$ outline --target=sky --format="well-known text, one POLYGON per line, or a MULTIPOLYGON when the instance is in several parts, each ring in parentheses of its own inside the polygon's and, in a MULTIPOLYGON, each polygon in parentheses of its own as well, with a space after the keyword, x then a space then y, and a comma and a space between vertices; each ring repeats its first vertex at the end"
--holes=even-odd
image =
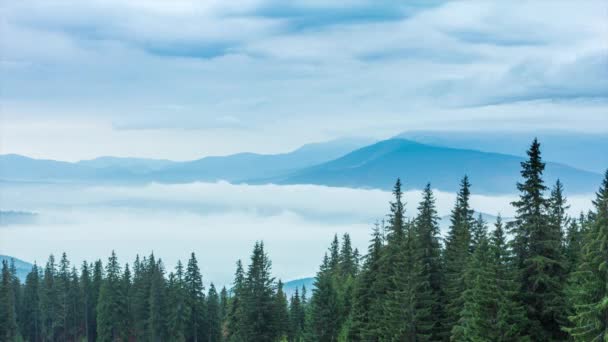
POLYGON ((584 133, 608 131, 608 3, 604 1, 420 1, 346 0, 342 1, 212 0, 0 0, 0 152, 71 161, 109 155, 182 160, 247 151, 270 153, 288 151, 306 143, 344 137, 385 138, 406 130, 481 130, 498 129, 510 131, 565 130, 584 133))

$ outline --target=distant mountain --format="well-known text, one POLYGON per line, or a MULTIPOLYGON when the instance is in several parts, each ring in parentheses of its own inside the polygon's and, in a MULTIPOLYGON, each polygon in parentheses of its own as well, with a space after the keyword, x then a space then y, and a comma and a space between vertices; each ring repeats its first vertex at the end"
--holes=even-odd
POLYGON ((95 169, 104 169, 115 168, 127 170, 133 173, 145 173, 162 169, 177 163, 169 160, 155 159, 132 158, 104 156, 88 160, 81 160, 76 164, 95 169))
POLYGON ((372 142, 368 139, 341 139, 328 142, 309 144, 288 153, 269 155, 250 153, 241 153, 227 156, 215 157, 207 157, 197 160, 179 163, 149 174, 149 178, 157 181, 170 182, 210 181, 225 180, 231 182, 241 182, 272 178, 281 175, 337 158, 372 142))
POLYGON ((19 259, 4 255, 0 255, 0 262, 6 261, 8 261, 10 266, 11 260, 14 261, 17 276, 22 283, 24 283, 28 273, 32 270, 33 265, 29 263, 19 259))
POLYGON ((240 182, 248 180, 268 178, 286 174, 290 172, 334 159, 372 142, 368 139, 356 139, 352 138, 305 145, 289 153, 269 155, 250 153, 241 153, 227 156, 207 157, 192 161, 178 162, 163 160, 132 158, 104 157, 74 163, 31 158, 14 154, 0 155, 0 180, 9 181, 25 181, 32 182, 42 181, 115 182, 137 182, 156 181, 173 183, 175 182, 210 181, 224 180, 232 182, 240 182))
MULTIPOLYGON (((314 184, 341 187, 391 189, 396 178, 401 177, 406 188, 421 188, 429 181, 434 188, 446 191, 458 191, 459 181, 465 173, 470 177, 475 193, 508 193, 515 192, 515 184, 520 178, 520 164, 524 159, 520 157, 505 154, 482 152, 473 150, 449 148, 427 145, 403 139, 389 139, 354 151, 337 159, 298 171, 285 177, 274 180, 280 184, 314 184)), ((602 180, 600 174, 573 168, 562 164, 548 163, 545 174, 545 180, 549 186, 560 177, 568 193, 585 193, 595 191, 602 180)))
POLYGON ((295 293, 296 287, 301 295, 301 291, 303 286, 305 286, 307 293, 307 298, 310 299, 312 292, 314 288, 314 283, 315 277, 309 277, 307 278, 303 278, 290 281, 284 283, 283 289, 288 299, 295 293))
POLYGON ((546 132, 495 132, 487 131, 465 132, 435 131, 413 131, 401 133, 396 137, 415 141, 421 143, 437 146, 478 150, 488 152, 495 152, 520 156, 524 156, 532 140, 537 137, 541 143, 543 158, 548 161, 561 163, 597 173, 603 173, 608 167, 608 133, 594 133, 546 132))

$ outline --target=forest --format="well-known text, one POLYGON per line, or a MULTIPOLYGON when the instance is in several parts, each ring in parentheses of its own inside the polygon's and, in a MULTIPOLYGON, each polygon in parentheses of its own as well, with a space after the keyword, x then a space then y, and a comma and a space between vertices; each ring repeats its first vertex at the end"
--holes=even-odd
POLYGON ((136 258, 132 264, 121 264, 114 252, 108 259, 74 265, 64 253, 57 261, 52 254, 44 266, 34 266, 23 284, 17 278, 14 264, 3 262, 0 289, 0 341, 245 341, 294 341, 608 341, 608 171, 593 200, 593 210, 570 218, 562 182, 546 185, 543 179, 544 164, 539 143, 535 138, 527 152, 528 158, 521 165, 520 180, 515 186, 519 196, 512 204, 517 214, 512 218, 487 222, 471 208, 470 197, 475 182, 464 175, 451 213, 448 233, 441 237, 432 185, 426 184, 416 213, 405 213, 401 180, 396 180, 388 215, 373 228, 367 252, 362 253, 352 247, 349 235, 335 236, 320 264, 313 289, 301 288, 287 299, 282 282, 272 275, 272 264, 262 242, 256 242, 248 264, 237 261, 232 285, 220 289, 203 279, 195 254, 185 263, 178 262, 174 270, 166 270, 160 257, 152 255, 136 258))

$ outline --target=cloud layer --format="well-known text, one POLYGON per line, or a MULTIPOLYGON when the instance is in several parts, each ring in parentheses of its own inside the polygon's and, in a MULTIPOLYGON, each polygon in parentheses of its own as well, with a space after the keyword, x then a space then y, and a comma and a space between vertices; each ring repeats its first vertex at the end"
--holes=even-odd
MULTIPOLYGON (((366 250, 372 226, 376 221, 386 218, 392 194, 383 191, 337 188, 307 185, 282 186, 268 185, 234 185, 221 182, 174 185, 152 184, 134 187, 111 187, 56 184, 3 184, 0 199, 4 210, 29 211, 37 213, 37 222, 0 226, 0 252, 27 260, 43 263, 50 253, 60 254, 65 251, 75 261, 106 258, 114 248, 123 262, 132 261, 136 254, 147 254, 153 251, 163 258, 169 268, 173 267, 178 259, 186 259, 189 252, 194 251, 199 256, 206 278, 225 285, 231 280, 237 258, 247 259, 252 245, 257 240, 264 240, 274 264, 274 273, 285 280, 314 274, 325 250, 334 234, 351 233, 354 245, 362 250, 366 250)), ((476 210, 490 214, 501 213, 505 218, 514 214, 509 204, 515 196, 489 196, 473 195, 472 204, 476 210)), ((440 216, 448 215, 454 200, 453 193, 435 192, 440 216)), ((573 216, 590 207, 590 195, 569 197, 570 212, 573 216)), ((414 216, 421 197, 419 191, 407 191, 405 195, 407 216, 414 216)))

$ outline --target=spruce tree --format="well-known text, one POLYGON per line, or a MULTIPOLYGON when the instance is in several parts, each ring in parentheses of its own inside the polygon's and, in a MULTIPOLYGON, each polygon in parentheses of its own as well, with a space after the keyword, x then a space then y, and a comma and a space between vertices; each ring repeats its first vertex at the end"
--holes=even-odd
POLYGON ((148 341, 164 341, 167 337, 167 318, 166 287, 164 273, 164 267, 160 258, 156 263, 150 263, 150 284, 149 313, 147 326, 148 330, 148 341))
POLYGON ((490 246, 491 256, 494 268, 494 279, 496 283, 496 291, 494 295, 496 302, 497 309, 495 318, 494 333, 495 340, 499 342, 520 341, 524 341, 529 340, 525 333, 526 323, 526 312, 523 306, 518 300, 519 289, 516 277, 516 266, 513 261, 513 256, 511 251, 508 246, 501 216, 498 215, 490 240, 490 246))
POLYGON ((288 340, 292 342, 301 342, 303 339, 304 328, 305 322, 305 309, 300 297, 298 288, 296 288, 295 292, 290 300, 289 311, 289 329, 288 340))
POLYGON ((464 305, 464 300, 463 296, 466 289, 464 277, 470 254, 471 236, 471 231, 473 224, 473 211, 470 206, 470 185, 467 175, 461 181, 461 186, 457 196, 455 205, 451 212, 450 219, 450 227, 445 242, 445 247, 443 255, 444 275, 444 291, 446 300, 445 307, 446 315, 443 325, 448 333, 457 322, 464 305))
POLYGON ((220 300, 214 285, 215 284, 211 283, 207 297, 206 313, 207 323, 207 337, 206 341, 211 342, 220 342, 222 337, 221 322, 220 300))
POLYGON ((233 342, 239 341, 243 340, 243 336, 244 330, 243 325, 244 319, 243 315, 244 313, 243 302, 245 294, 245 276, 241 260, 238 260, 236 266, 234 281, 232 291, 232 296, 229 308, 229 311, 226 324, 228 333, 227 340, 233 342))
POLYGON ((115 252, 113 251, 106 266, 106 276, 102 284, 97 305, 97 341, 115 341, 121 338, 123 333, 124 305, 124 296, 121 281, 121 268, 118 262, 115 252))
POLYGON ((95 324, 94 319, 95 315, 94 314, 95 308, 94 304, 92 284, 91 275, 91 269, 86 261, 84 261, 81 267, 80 284, 80 290, 82 295, 83 307, 83 312, 84 328, 83 326, 85 340, 88 342, 92 342, 92 332, 94 328, 95 324))
POLYGON ((274 310, 275 318, 273 319, 276 325, 277 333, 278 338, 282 341, 286 339, 288 335, 289 329, 289 314, 288 303, 287 298, 283 290, 283 284, 280 279, 277 284, 277 289, 274 301, 275 301, 274 310))
POLYGON ((202 278, 196 257, 194 253, 191 253, 191 256, 188 262, 185 277, 186 299, 186 307, 188 320, 188 324, 189 329, 186 333, 187 339, 195 342, 203 340, 206 335, 204 331, 205 316, 204 309, 204 288, 202 278))
POLYGON ((331 259, 326 253, 319 271, 315 279, 315 287, 311 301, 311 315, 310 328, 313 340, 323 342, 336 341, 340 330, 340 310, 338 300, 338 294, 332 278, 332 266, 331 259))
POLYGON ((18 334, 17 318, 17 314, 15 302, 15 297, 13 285, 13 277, 10 271, 8 260, 2 260, 2 274, 0 286, 0 339, 4 341, 12 341, 16 339, 18 334))
POLYGON ((421 341, 430 340, 440 340, 445 336, 441 323, 444 318, 441 302, 442 297, 441 254, 439 239, 438 215, 435 206, 435 199, 429 183, 423 190, 423 198, 419 206, 415 224, 415 233, 416 239, 414 255, 414 270, 415 278, 413 279, 415 308, 414 315, 416 339, 421 341))
MULTIPOLYGON (((383 246, 379 226, 377 223, 373 230, 372 239, 368 248, 368 252, 363 263, 362 268, 356 281, 354 292, 351 327, 348 336, 351 341, 377 341, 379 333, 378 324, 378 318, 372 314, 372 307, 381 306, 377 303, 384 293, 383 287, 377 286, 377 283, 382 261, 381 259, 383 246)), ((302 295, 303 303, 305 300, 305 291, 302 295)))
POLYGON ((169 335, 176 341, 186 341, 186 325, 187 321, 186 308, 186 296, 184 278, 184 272, 182 262, 178 261, 175 272, 170 274, 168 284, 168 302, 170 306, 169 308, 168 327, 169 335))
POLYGON ((56 266, 54 256, 50 255, 45 267, 42 286, 40 293, 41 325, 42 335, 48 340, 53 340, 58 338, 56 331, 58 324, 57 320, 58 313, 60 310, 59 297, 58 290, 55 284, 56 278, 56 266))
POLYGON ((563 260, 562 242, 551 222, 548 212, 550 202, 544 196, 546 189, 542 177, 545 165, 541 158, 540 145, 535 138, 528 152, 529 159, 522 163, 521 175, 524 181, 517 184, 520 195, 519 200, 512 203, 516 210, 516 216, 512 226, 514 235, 513 246, 520 273, 521 287, 521 298, 525 304, 530 325, 529 333, 532 340, 562 340, 567 338, 560 328, 565 322, 566 305, 563 294, 563 281, 566 270, 563 260))
POLYGON ((23 294, 23 310, 22 308, 21 327, 22 337, 28 341, 39 341, 41 338, 40 319, 41 321, 40 302, 40 279, 39 268, 35 263, 27 276, 25 282, 23 294))
POLYGON ((251 258, 251 262, 246 275, 242 305, 243 314, 240 326, 242 340, 255 342, 260 341, 274 341, 278 336, 273 309, 274 309, 274 279, 271 275, 271 262, 264 250, 264 246, 262 242, 256 242, 251 258))
POLYGON ((571 300, 574 305, 574 314, 569 318, 573 325, 566 329, 576 341, 608 341, 608 335, 608 171, 606 171, 604 180, 593 202, 595 209, 594 218, 589 231, 585 237, 580 262, 576 270, 572 275, 569 290, 571 300))

